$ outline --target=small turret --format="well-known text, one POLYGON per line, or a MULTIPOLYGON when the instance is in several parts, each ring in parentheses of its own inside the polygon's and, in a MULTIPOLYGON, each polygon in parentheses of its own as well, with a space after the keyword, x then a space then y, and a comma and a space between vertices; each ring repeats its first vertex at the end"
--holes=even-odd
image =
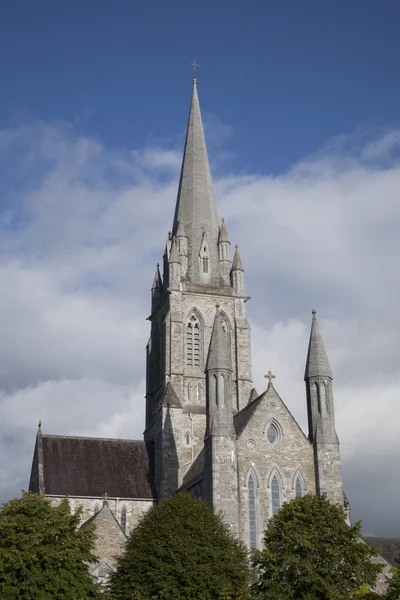
POLYGON ((179 219, 178 226, 176 234, 176 239, 179 257, 181 265, 181 271, 182 279, 185 279, 188 271, 188 239, 185 231, 182 214, 180 214, 179 219))
POLYGON ((176 240, 175 236, 172 240, 172 242, 169 257, 169 287, 172 289, 179 289, 181 278, 181 264, 179 258, 176 240))
POLYGON ((236 244, 234 258, 232 266, 231 275, 232 285, 238 295, 243 296, 244 294, 244 271, 241 260, 238 248, 236 244))
POLYGON ((326 493, 330 500, 343 504, 344 500, 342 482, 340 458, 339 441, 335 427, 332 385, 332 374, 316 315, 316 311, 312 310, 313 316, 304 378, 306 385, 308 421, 309 427, 309 440, 313 443, 317 490, 319 494, 326 493))
POLYGON ((151 290, 152 294, 152 311, 154 308, 158 303, 161 297, 162 293, 162 287, 163 289, 161 276, 159 268, 159 263, 157 263, 156 269, 151 290))
POLYGON ((218 243, 219 261, 221 277, 221 281, 222 285, 231 286, 230 275, 232 266, 230 258, 230 243, 224 217, 222 219, 222 223, 219 232, 218 243))
POLYGON ((206 421, 204 477, 204 499, 215 512, 222 512, 225 522, 230 526, 232 533, 238 533, 239 527, 239 518, 237 497, 238 489, 237 464, 236 437, 233 421, 232 398, 232 363, 228 337, 223 325, 218 305, 217 305, 211 337, 208 357, 205 370, 207 386, 206 421))

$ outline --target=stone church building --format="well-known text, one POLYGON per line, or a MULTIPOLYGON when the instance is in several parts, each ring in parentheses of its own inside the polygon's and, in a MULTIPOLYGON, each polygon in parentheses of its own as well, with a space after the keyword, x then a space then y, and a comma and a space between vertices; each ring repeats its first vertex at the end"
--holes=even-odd
POLYGON ((237 245, 232 253, 226 223, 218 218, 195 79, 173 224, 165 246, 162 273, 157 265, 151 291, 150 337, 147 347, 146 417, 143 441, 50 435, 38 431, 29 490, 48 496, 56 503, 68 494, 72 510, 83 506, 83 524, 96 522, 98 538, 96 551, 101 561, 91 569, 101 580, 115 564, 115 557, 123 547, 126 537, 144 513, 156 502, 181 489, 204 499, 214 510, 222 510, 232 531, 240 536, 250 548, 259 548, 268 519, 279 510, 283 502, 308 493, 326 493, 331 500, 347 507, 342 482, 339 441, 335 426, 332 373, 314 310, 304 376, 308 419, 308 434, 302 431, 274 386, 274 375, 269 371, 267 389, 259 395, 252 386, 251 331, 247 318, 244 270, 237 245))

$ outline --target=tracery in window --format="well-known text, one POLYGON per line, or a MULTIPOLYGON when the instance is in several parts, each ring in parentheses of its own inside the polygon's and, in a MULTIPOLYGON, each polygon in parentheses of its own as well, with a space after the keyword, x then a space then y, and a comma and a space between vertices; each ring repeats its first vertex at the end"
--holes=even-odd
POLYGON ((272 514, 275 515, 278 513, 281 507, 281 489, 279 480, 276 474, 272 478, 270 487, 271 491, 272 514))
POLYGON ((257 510, 256 506, 257 498, 257 488, 256 481, 254 476, 251 472, 248 479, 248 517, 249 535, 250 549, 257 548, 257 516, 256 512, 257 510))
POLYGON ((200 369, 201 364, 200 357, 200 351, 201 347, 200 338, 200 324, 197 317, 194 313, 190 318, 186 328, 186 365, 189 367, 200 369))
POLYGON ((302 480, 301 482, 300 476, 297 476, 295 484, 295 496, 298 497, 302 497, 304 494, 302 480))
POLYGON ((275 424, 271 423, 268 428, 267 433, 267 438, 269 442, 272 446, 276 445, 279 439, 279 433, 277 428, 275 424))
POLYGON ((126 533, 127 517, 126 509, 125 506, 123 506, 121 512, 121 528, 123 529, 124 533, 126 533))

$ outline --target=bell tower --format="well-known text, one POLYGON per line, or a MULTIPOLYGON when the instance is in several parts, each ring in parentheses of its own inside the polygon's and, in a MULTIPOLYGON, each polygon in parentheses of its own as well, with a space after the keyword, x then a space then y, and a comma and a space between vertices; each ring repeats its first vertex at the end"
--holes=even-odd
POLYGON ((249 400, 252 385, 250 329, 245 312, 244 270, 237 251, 232 269, 228 231, 224 219, 219 223, 198 96, 196 75, 194 76, 191 103, 173 224, 165 246, 163 276, 157 268, 153 284, 150 321, 151 329, 147 350, 146 421, 145 439, 155 444, 155 477, 157 496, 161 498, 171 493, 180 485, 185 474, 203 446, 206 426, 206 377, 205 370, 217 303, 229 350, 231 374, 229 381, 233 414, 244 407, 249 400))

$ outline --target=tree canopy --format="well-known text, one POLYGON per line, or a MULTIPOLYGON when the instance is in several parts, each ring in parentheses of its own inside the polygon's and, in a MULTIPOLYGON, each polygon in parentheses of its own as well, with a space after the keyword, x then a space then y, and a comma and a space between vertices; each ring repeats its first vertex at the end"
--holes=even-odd
POLYGON ((93 561, 92 548, 94 540, 94 528, 88 527, 83 530, 78 529, 80 512, 70 515, 68 500, 64 499, 59 506, 53 507, 48 499, 32 493, 23 492, 22 497, 3 504, 0 509, 0 596, 2 600, 74 600, 82 598, 86 600, 98 598, 98 586, 91 580, 88 570, 88 563, 93 561))
POLYGON ((350 527, 346 522, 344 509, 340 506, 332 504, 325 496, 306 495, 283 505, 281 509, 268 523, 264 538, 264 550, 256 552, 254 556, 254 563, 258 571, 259 579, 254 587, 262 598, 270 600, 292 599, 301 600, 349 600, 357 597, 357 592, 363 584, 374 585, 382 566, 371 561, 379 552, 360 540, 361 522, 350 527))
POLYGON ((118 559, 116 572, 111 575, 110 584, 111 597, 116 600, 130 600, 134 598, 149 600, 153 598, 168 600, 218 600, 222 597, 244 598, 247 593, 250 575, 246 547, 232 535, 220 516, 213 513, 203 501, 182 493, 163 501, 151 509, 141 520, 128 539, 125 553, 118 559))
POLYGON ((393 577, 391 580, 388 588, 387 597, 388 600, 400 600, 400 554, 396 560, 391 572, 392 572, 393 577))

